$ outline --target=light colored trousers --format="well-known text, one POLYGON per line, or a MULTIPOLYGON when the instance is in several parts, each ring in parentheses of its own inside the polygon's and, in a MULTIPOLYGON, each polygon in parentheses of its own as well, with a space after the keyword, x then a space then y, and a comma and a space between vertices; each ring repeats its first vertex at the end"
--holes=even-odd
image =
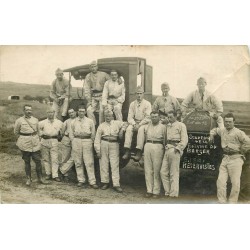
POLYGON ((58 177, 58 170, 59 166, 58 155, 58 142, 53 142, 50 147, 46 147, 43 145, 41 145, 41 149, 42 159, 44 166, 46 174, 47 175, 51 175, 52 173, 52 178, 54 178, 58 177))
POLYGON ((96 125, 96 119, 94 113, 95 112, 99 109, 99 124, 103 123, 104 121, 104 119, 103 106, 101 102, 102 100, 102 96, 98 97, 92 97, 91 105, 87 108, 87 114, 88 118, 92 119, 95 125, 96 125))
POLYGON ((166 149, 163 160, 160 175, 161 173, 161 178, 165 192, 166 197, 167 196, 174 197, 178 197, 179 193, 179 179, 180 159, 180 153, 175 153, 174 148, 168 148, 170 149, 166 149))
POLYGON ((131 125, 129 125, 126 130, 125 137, 124 147, 127 148, 131 148, 131 145, 134 131, 133 130, 133 126, 131 125))
POLYGON ((240 190, 240 181, 242 169, 242 166, 244 162, 242 158, 243 157, 239 157, 235 158, 235 156, 229 156, 227 155, 223 157, 222 162, 219 169, 219 175, 217 181, 217 196, 220 203, 226 203, 227 201, 227 184, 228 178, 230 178, 232 185, 232 187, 229 198, 229 203, 237 203, 240 190))
POLYGON ((67 98, 65 98, 63 104, 59 106, 57 102, 53 101, 53 103, 52 107, 55 111, 55 117, 59 119, 60 120, 62 120, 62 116, 66 116, 68 111, 69 101, 69 99, 67 98))
POLYGON ((123 121, 122 110, 122 104, 120 103, 115 104, 117 105, 113 105, 113 104, 109 102, 109 101, 108 99, 107 108, 107 109, 112 111, 113 112, 114 112, 116 119, 117 120, 123 121))
POLYGON ((103 183, 109 183, 109 161, 110 163, 113 186, 116 187, 120 186, 120 182, 119 163, 119 144, 116 142, 109 142, 101 140, 101 157, 99 161, 100 165, 100 169, 101 181, 103 183))
POLYGON ((67 172, 73 167, 74 163, 74 161, 71 155, 72 149, 72 147, 71 146, 67 146, 62 144, 62 157, 60 170, 61 172, 64 176, 68 176, 68 173, 67 172))
POLYGON ((160 174, 161 167, 164 154, 164 146, 161 144, 157 144, 147 143, 145 144, 144 153, 144 162, 145 178, 147 190, 147 193, 152 193, 157 195, 160 194, 161 181, 160 174))
POLYGON ((137 144, 136 148, 142 150, 144 146, 145 138, 144 129, 146 125, 142 125, 138 130, 137 139, 137 144))
POLYGON ((86 179, 84 174, 83 163, 85 165, 90 185, 96 184, 96 180, 94 172, 94 164, 93 147, 93 143, 91 139, 84 139, 74 138, 72 142, 72 157, 75 164, 78 182, 82 182, 82 183, 86 182, 86 179))

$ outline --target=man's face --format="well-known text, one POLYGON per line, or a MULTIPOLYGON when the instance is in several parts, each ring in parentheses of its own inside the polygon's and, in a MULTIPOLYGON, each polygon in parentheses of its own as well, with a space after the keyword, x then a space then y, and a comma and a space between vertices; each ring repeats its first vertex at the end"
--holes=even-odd
POLYGON ((205 90, 206 83, 203 81, 201 81, 197 83, 198 89, 199 91, 204 92, 205 90))
POLYGON ((53 111, 48 111, 47 114, 48 119, 53 119, 54 117, 55 112, 53 111))
POLYGON ((116 72, 111 72, 111 75, 110 73, 112 81, 116 81, 118 78, 118 73, 116 72))
POLYGON ((85 116, 86 110, 84 109, 79 109, 78 112, 79 117, 82 118, 85 116))
POLYGON ((161 114, 160 117, 160 121, 163 123, 168 123, 168 118, 166 116, 161 114))
POLYGON ((63 73, 57 73, 56 76, 59 81, 61 81, 63 78, 63 73))
POLYGON ((162 86, 161 88, 163 95, 167 95, 170 90, 169 86, 162 86))
POLYGON ((176 120, 176 116, 175 118, 174 114, 170 113, 169 115, 168 113, 168 119, 170 123, 174 123, 176 120))
POLYGON ((234 122, 233 118, 225 118, 224 122, 225 124, 226 129, 230 130, 231 129, 234 127, 234 122))
POLYGON ((150 115, 152 123, 155 124, 159 123, 160 119, 160 118, 159 114, 152 114, 150 115))
POLYGON ((97 74, 98 66, 96 65, 91 65, 90 67, 90 71, 95 74, 96 72, 97 74))
POLYGON ((73 119, 76 117, 76 112, 72 109, 71 108, 68 112, 70 118, 73 119))
POLYGON ((113 120, 113 115, 111 114, 105 114, 105 121, 107 122, 111 122, 109 121, 113 120))
POLYGON ((32 108, 28 106, 25 106, 24 111, 25 116, 27 117, 31 117, 32 113, 32 108))
POLYGON ((145 95, 141 92, 138 92, 136 93, 137 101, 139 101, 139 102, 143 100, 144 96, 145 95))

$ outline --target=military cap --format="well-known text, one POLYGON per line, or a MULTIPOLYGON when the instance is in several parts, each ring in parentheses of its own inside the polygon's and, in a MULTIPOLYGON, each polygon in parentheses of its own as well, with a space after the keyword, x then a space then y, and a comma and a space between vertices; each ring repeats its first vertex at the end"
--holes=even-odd
POLYGON ((142 86, 137 86, 136 91, 136 93, 144 93, 144 91, 142 86))
POLYGON ((201 77, 197 80, 197 84, 202 83, 203 83, 207 84, 206 79, 202 77, 201 77))
POLYGON ((59 67, 55 72, 56 76, 58 74, 63 74, 63 69, 62 71, 59 67))

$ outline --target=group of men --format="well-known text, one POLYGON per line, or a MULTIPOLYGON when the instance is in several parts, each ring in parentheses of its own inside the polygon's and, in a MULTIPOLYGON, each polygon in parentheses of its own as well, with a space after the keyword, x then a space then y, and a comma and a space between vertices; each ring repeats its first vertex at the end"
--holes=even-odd
POLYGON ((78 183, 78 187, 86 187, 87 178, 90 186, 95 189, 99 188, 96 181, 94 163, 94 149, 99 160, 101 183, 101 189, 105 190, 110 187, 109 163, 111 170, 111 175, 114 191, 123 192, 120 184, 119 161, 120 152, 119 141, 125 136, 123 160, 131 159, 131 145, 133 134, 137 132, 137 139, 136 154, 133 159, 139 162, 144 150, 144 163, 146 187, 147 191, 145 197, 159 198, 162 184, 164 189, 165 197, 176 199, 179 195, 179 184, 180 160, 188 141, 187 127, 181 121, 186 114, 191 103, 196 110, 206 110, 216 121, 219 127, 211 131, 210 141, 212 142, 215 135, 221 135, 224 154, 219 171, 219 176, 217 182, 218 198, 221 203, 227 202, 226 193, 226 183, 230 176, 232 187, 229 202, 238 202, 240 178, 243 162, 242 147, 250 143, 250 139, 241 131, 234 127, 234 118, 232 114, 225 115, 225 128, 221 115, 223 111, 222 102, 205 89, 207 83, 204 78, 198 78, 197 83, 198 89, 187 96, 181 105, 175 97, 169 95, 170 87, 168 83, 161 84, 162 96, 158 97, 153 104, 144 99, 144 89, 138 85, 136 92, 136 100, 130 104, 127 121, 123 122, 122 107, 125 97, 125 83, 123 77, 118 75, 117 70, 111 70, 110 75, 104 72, 99 71, 96 61, 90 63, 90 72, 85 79, 84 86, 85 96, 87 100, 87 106, 79 105, 77 112, 72 108, 68 110, 69 119, 65 119, 70 97, 71 84, 63 77, 63 70, 56 69, 56 79, 52 84, 51 96, 54 105, 47 110, 47 119, 40 122, 32 116, 32 108, 29 104, 24 106, 24 116, 18 119, 15 124, 15 133, 18 137, 17 145, 20 149, 24 160, 27 179, 26 185, 31 185, 31 179, 30 160, 33 159, 35 163, 39 182, 45 185, 50 178, 56 181, 61 181, 59 174, 66 180, 68 179, 68 171, 75 165, 78 183), (58 141, 62 135, 62 160, 58 160, 59 145, 58 141), (41 159, 42 159, 46 174, 45 181, 42 177, 41 159), (99 110, 99 125, 96 130, 97 123, 94 112, 99 110), (55 117, 63 117, 64 123, 55 117))

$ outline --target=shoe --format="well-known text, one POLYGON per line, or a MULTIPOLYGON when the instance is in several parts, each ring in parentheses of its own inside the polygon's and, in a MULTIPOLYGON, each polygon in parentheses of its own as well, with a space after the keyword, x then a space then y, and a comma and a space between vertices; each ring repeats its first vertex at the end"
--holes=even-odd
POLYGON ((38 183, 46 185, 47 184, 49 184, 49 182, 48 182, 41 177, 39 178, 38 179, 38 183))
POLYGON ((82 182, 78 182, 77 187, 81 187, 86 188, 86 183, 82 182))
POLYGON ((160 198, 160 195, 158 194, 153 194, 152 198, 156 199, 160 198))
POLYGON ((26 182, 26 185, 29 186, 31 185, 31 179, 29 177, 26 182))
POLYGON ((99 188, 98 185, 94 184, 89 186, 94 189, 98 189, 99 188))
POLYGON ((52 178, 52 176, 50 175, 46 175, 45 180, 51 180, 52 178))
POLYGON ((123 189, 119 186, 115 186, 117 187, 113 187, 113 188, 116 192, 121 193, 123 192, 123 189))
POLYGON ((151 193, 146 193, 145 196, 145 198, 149 198, 153 196, 153 194, 151 193))
POLYGON ((142 150, 138 149, 137 150, 136 155, 133 157, 134 161, 139 162, 142 156, 142 150))
POLYGON ((130 157, 130 150, 127 148, 125 148, 125 153, 122 157, 123 160, 128 160, 130 157))
POLYGON ((56 177, 52 179, 57 182, 61 182, 61 179, 59 177, 56 177))
POLYGON ((101 189, 104 190, 108 189, 109 188, 109 184, 104 184, 101 189))

